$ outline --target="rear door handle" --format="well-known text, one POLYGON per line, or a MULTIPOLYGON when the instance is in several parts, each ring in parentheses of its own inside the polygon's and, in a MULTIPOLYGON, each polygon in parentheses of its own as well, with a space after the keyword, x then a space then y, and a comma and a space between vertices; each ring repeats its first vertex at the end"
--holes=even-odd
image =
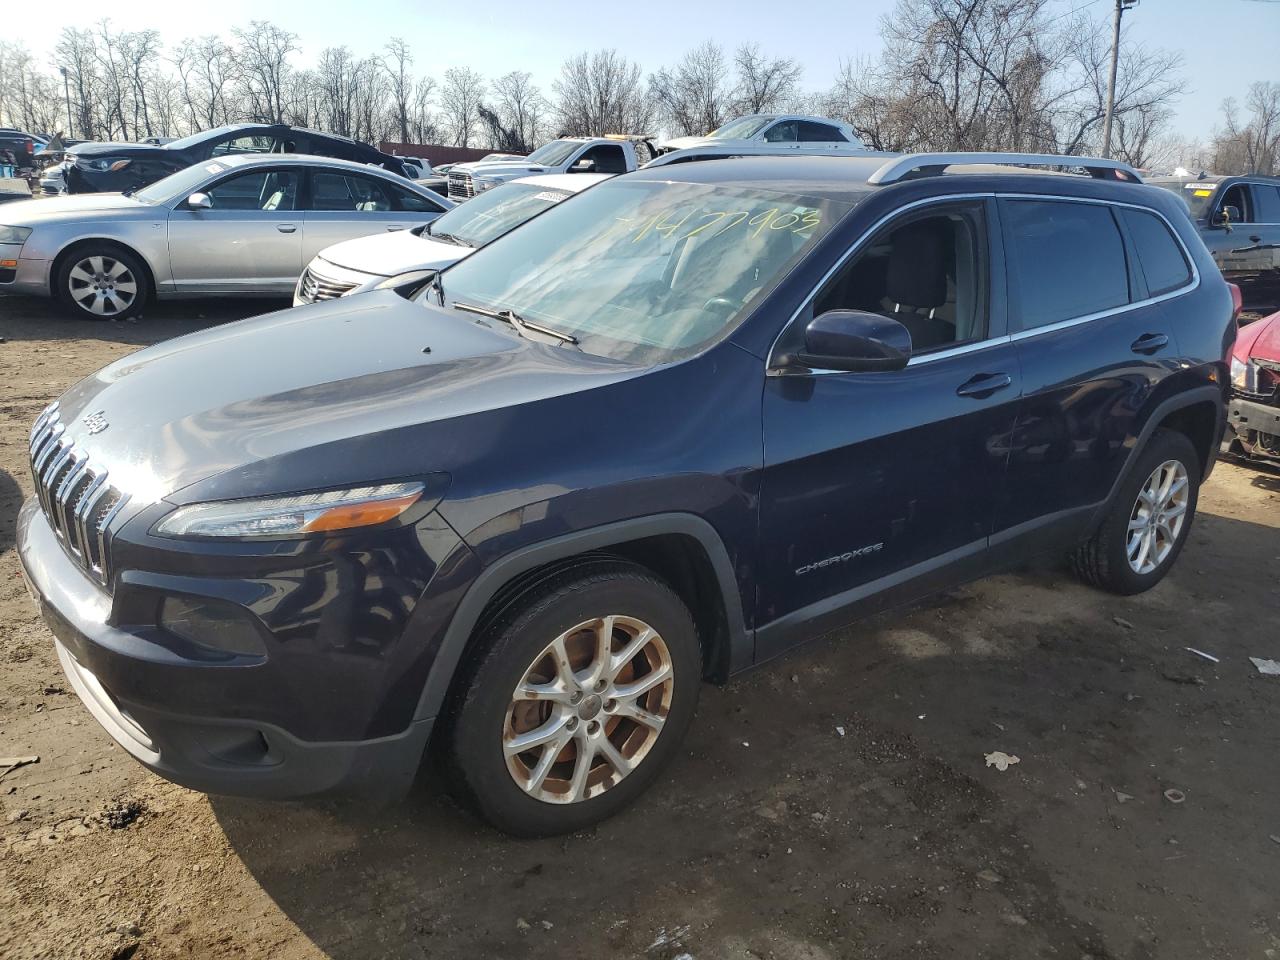
POLYGON ((956 391, 957 396, 984 399, 1003 389, 1010 387, 1013 383, 1012 377, 1004 372, 994 374, 978 374, 958 387, 956 391))
POLYGON ((289 234, 296 232, 297 227, 295 224, 287 223, 277 224, 277 230, 282 233, 289 234))
POLYGON ((1131 350, 1135 353, 1151 355, 1168 345, 1169 339, 1167 335, 1147 333, 1140 337, 1131 344, 1131 350))
POLYGON ((1256 244, 1262 243, 1262 236, 1254 235, 1249 237, 1250 241, 1256 244))

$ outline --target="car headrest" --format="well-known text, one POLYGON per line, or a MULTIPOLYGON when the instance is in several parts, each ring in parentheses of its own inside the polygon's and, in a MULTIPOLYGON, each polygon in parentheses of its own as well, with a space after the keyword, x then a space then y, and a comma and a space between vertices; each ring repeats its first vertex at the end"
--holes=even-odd
POLYGON ((889 300, 907 306, 930 309, 943 305, 947 298, 946 256, 948 247, 946 233, 949 228, 946 220, 932 219, 910 224, 895 231, 892 236, 892 247, 887 267, 886 294, 889 300))

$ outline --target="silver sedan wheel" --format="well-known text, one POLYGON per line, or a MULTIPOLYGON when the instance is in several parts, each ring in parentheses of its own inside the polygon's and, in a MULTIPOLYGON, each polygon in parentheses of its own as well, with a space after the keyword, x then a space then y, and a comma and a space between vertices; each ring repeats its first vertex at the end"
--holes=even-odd
POLYGON ((1168 460, 1156 467, 1140 490, 1129 521, 1127 537, 1127 556, 1130 567, 1141 576, 1154 571, 1167 559, 1177 542, 1186 521, 1190 490, 1190 483, 1186 468, 1179 460, 1168 460))
POLYGON ((137 279, 129 268, 122 262, 106 255, 94 255, 82 259, 73 266, 68 275, 68 290, 73 301, 82 309, 95 316, 107 318, 123 313, 132 305, 138 294, 137 279))
POLYGON ((595 797, 612 788, 640 765, 656 743, 668 715, 674 687, 674 666, 666 643, 653 627, 636 618, 614 615, 579 623, 556 638, 536 657, 513 692, 502 733, 502 747, 510 775, 525 793, 547 803, 574 803, 595 797))

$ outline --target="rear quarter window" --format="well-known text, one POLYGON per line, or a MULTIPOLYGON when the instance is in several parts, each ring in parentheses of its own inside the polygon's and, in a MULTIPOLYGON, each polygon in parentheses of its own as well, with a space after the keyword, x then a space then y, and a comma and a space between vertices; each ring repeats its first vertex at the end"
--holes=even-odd
POLYGON ((1186 285, 1192 277, 1191 270, 1181 247, 1164 221, 1156 215, 1126 207, 1121 212, 1135 249, 1140 268, 1146 280, 1149 296, 1158 296, 1186 285))
POLYGON ((1109 310, 1130 303, 1128 268, 1123 242, 1110 208, 1105 204, 1050 200, 1004 200, 1001 205, 1016 320, 1024 331, 1109 310))

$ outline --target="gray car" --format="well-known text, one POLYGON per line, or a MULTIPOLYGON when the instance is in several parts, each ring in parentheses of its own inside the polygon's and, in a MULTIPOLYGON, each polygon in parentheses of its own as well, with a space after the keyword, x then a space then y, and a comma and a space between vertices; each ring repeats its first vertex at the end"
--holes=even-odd
POLYGON ((164 298, 218 295, 290 295, 303 268, 321 249, 354 237, 410 228, 429 222, 454 205, 450 201, 407 180, 366 165, 311 156, 249 155, 221 157, 192 166, 130 194, 86 194, 17 202, 0 207, 0 292, 56 296, 83 318, 120 319, 138 313, 152 295, 164 298))

